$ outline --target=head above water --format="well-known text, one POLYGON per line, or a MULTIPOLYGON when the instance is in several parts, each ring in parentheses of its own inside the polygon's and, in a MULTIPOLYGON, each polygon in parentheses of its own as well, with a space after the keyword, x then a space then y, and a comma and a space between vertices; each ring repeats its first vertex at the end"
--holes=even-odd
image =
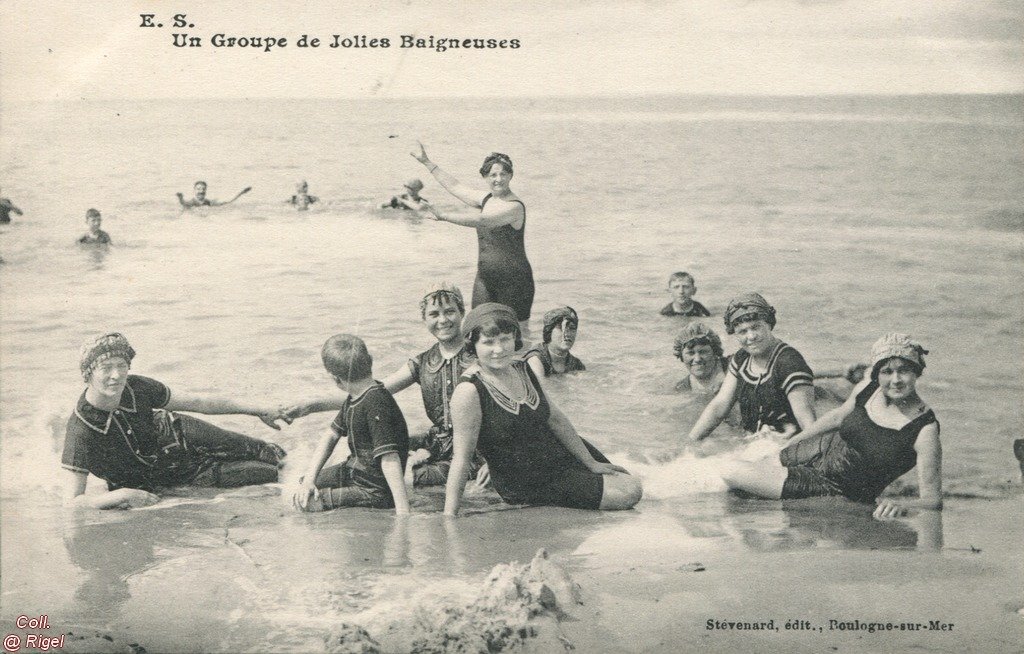
POLYGON ((922 374, 926 364, 923 356, 929 352, 907 334, 892 332, 884 335, 875 342, 871 349, 871 379, 877 382, 880 369, 889 361, 894 358, 902 359, 911 365, 918 377, 922 374))
POLYGON ((306 180, 300 180, 296 185, 296 191, 299 193, 306 193, 308 190, 308 184, 306 180))
POLYGON ((677 280, 689 283, 691 285, 695 285, 695 280, 693 276, 689 273, 680 271, 681 272, 675 272, 671 274, 668 280, 668 286, 671 287, 672 283, 677 280))
POLYGON ((748 292, 735 297, 731 300, 724 315, 724 321, 727 334, 734 334, 737 325, 743 322, 759 319, 767 323, 770 328, 774 329, 776 322, 776 309, 768 303, 763 296, 755 292, 748 292))
POLYGON ((452 283, 445 281, 440 281, 432 284, 425 289, 424 293, 419 305, 421 310, 421 319, 425 319, 427 308, 433 304, 439 304, 446 302, 453 304, 458 308, 460 314, 465 315, 465 309, 463 296, 460 289, 452 283))
POLYGON ((424 188, 424 184, 419 178, 414 178, 407 181, 403 186, 412 193, 417 194, 424 188))
POLYGON ((490 337, 502 334, 515 334, 515 349, 519 351, 523 346, 522 335, 517 317, 514 311, 508 306, 496 303, 486 303, 473 308, 465 317, 462 324, 463 337, 465 341, 465 351, 471 355, 476 356, 475 344, 479 341, 482 335, 490 337))
POLYGON ((100 363, 111 358, 118 357, 123 359, 130 365, 136 353, 124 336, 117 332, 108 332, 91 338, 83 344, 80 350, 80 369, 84 381, 88 384, 93 371, 100 363))
POLYGON ((491 169, 494 164, 500 164, 505 171, 510 175, 514 173, 512 161, 508 155, 497 152, 492 152, 485 158, 480 170, 481 177, 485 177, 490 173, 491 169))
POLYGON ((720 358, 724 356, 724 350, 720 337, 709 327, 703 323, 696 321, 692 321, 675 337, 673 348, 675 356, 681 361, 683 360, 684 350, 699 345, 705 345, 711 348, 715 357, 720 358))
POLYGON ((372 359, 363 340, 353 335, 347 334, 340 334, 331 337, 326 341, 321 351, 321 356, 324 367, 336 380, 349 383, 363 380, 372 377, 372 359))
POLYGON ((543 317, 543 343, 547 344, 551 342, 553 329, 560 328, 565 321, 574 329, 578 329, 579 319, 577 312, 571 307, 567 306, 563 306, 547 311, 543 317))

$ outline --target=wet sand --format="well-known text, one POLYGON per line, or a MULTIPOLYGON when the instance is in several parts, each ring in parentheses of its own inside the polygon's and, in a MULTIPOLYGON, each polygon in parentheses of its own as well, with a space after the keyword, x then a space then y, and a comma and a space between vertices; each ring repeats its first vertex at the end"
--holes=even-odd
MULTIPOLYGON (((544 508, 512 510, 485 497, 471 501, 470 513, 453 522, 429 511, 441 505, 437 493, 418 498, 414 516, 399 520, 387 511, 355 510, 301 516, 266 494, 278 489, 244 489, 238 492, 168 500, 164 509, 82 514, 67 518, 62 534, 42 531, 35 525, 60 523, 5 508, 3 516, 3 619, 7 628, 20 615, 49 615, 51 635, 94 628, 116 641, 87 641, 118 651, 135 642, 152 652, 324 651, 324 635, 342 622, 361 624, 388 651, 406 651, 418 608, 468 599, 495 564, 516 560, 527 563, 541 546, 581 585, 583 604, 571 607, 560 623, 561 635, 580 652, 769 651, 1019 651, 1024 618, 1016 612, 1024 605, 1024 515, 1021 495, 999 500, 951 499, 941 516, 890 523, 874 522, 864 508, 833 499, 786 503, 746 500, 719 493, 699 494, 683 502, 645 501, 638 510, 613 515, 544 508), (877 632, 831 629, 829 621, 922 623, 922 630, 877 632), (773 623, 774 630, 707 629, 708 621, 773 623), (931 621, 953 625, 946 631, 929 629, 931 621), (793 621, 802 621, 800 631, 784 628, 793 621)), ((539 639, 533 649, 551 650, 551 639, 539 639)))

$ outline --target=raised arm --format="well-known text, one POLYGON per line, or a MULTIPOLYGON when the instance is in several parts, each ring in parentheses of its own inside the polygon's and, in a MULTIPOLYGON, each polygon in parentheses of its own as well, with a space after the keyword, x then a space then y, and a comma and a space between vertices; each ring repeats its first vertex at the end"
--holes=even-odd
POLYGON ((90 495, 85 494, 88 477, 88 473, 63 469, 64 501, 65 506, 74 507, 84 507, 98 509, 123 509, 147 506, 158 502, 160 498, 156 495, 140 489, 123 488, 98 494, 90 495))
POLYGON ((690 441, 699 441, 709 436, 727 416, 735 403, 738 385, 736 377, 731 374, 727 374, 720 390, 706 407, 697 421, 692 428, 688 437, 690 441))
POLYGON ((477 389, 472 383, 462 382, 456 388, 451 399, 451 404, 453 423, 453 455, 446 486, 444 514, 448 516, 456 516, 459 507, 471 466, 471 461, 476 449, 482 417, 477 389))
POLYGON ((236 414, 251 415, 257 417, 271 428, 279 430, 280 426, 276 424, 277 419, 287 420, 277 408, 273 408, 238 402, 234 400, 220 397, 197 395, 175 391, 164 408, 170 411, 186 411, 211 415, 230 414, 236 414))
POLYGON ((213 201, 211 199, 210 206, 221 206, 226 205, 232 203, 238 199, 243 195, 251 191, 253 187, 246 187, 243 189, 231 199, 227 201, 223 202, 213 201))
POLYGON ((437 181, 450 193, 469 206, 477 208, 481 208, 485 192, 475 188, 462 184, 457 178, 441 169, 438 165, 430 160, 422 143, 417 141, 419 152, 411 152, 411 156, 424 165, 437 181))
MULTIPOLYGON (((317 398, 285 407, 282 411, 282 418, 289 422, 313 413, 340 410, 348 396, 346 393, 337 393, 317 398)), ((407 388, 415 382, 415 378, 408 362, 383 379, 384 386, 393 395, 407 388)))

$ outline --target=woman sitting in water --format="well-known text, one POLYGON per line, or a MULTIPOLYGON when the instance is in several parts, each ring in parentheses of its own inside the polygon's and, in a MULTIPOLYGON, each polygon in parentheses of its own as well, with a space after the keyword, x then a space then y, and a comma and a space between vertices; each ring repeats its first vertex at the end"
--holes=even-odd
POLYGON ((187 484, 199 486, 230 487, 277 482, 279 465, 286 454, 280 446, 221 429, 191 416, 177 415, 172 411, 188 411, 207 414, 244 414, 257 416, 269 426, 279 430, 275 421, 280 417, 276 409, 267 409, 223 399, 175 392, 156 380, 127 373, 135 353, 124 335, 110 332, 87 342, 82 348, 80 368, 87 386, 68 421, 62 460, 66 473, 66 501, 71 504, 101 509, 138 507, 153 504, 160 499, 154 493, 160 488, 187 484), (85 494, 89 472, 107 482, 108 491, 100 494, 85 494))
POLYGON ((680 360, 689 374, 675 385, 675 390, 679 392, 696 392, 708 394, 716 394, 726 379, 730 359, 724 356, 723 346, 720 338, 712 329, 703 323, 694 321, 689 323, 675 338, 673 350, 676 357, 680 360))
POLYGON ((723 476, 729 487, 772 499, 791 499, 818 496, 841 495, 858 502, 872 503, 888 485, 917 465, 919 482, 919 500, 880 501, 873 515, 879 518, 897 517, 906 514, 908 508, 941 509, 941 449, 938 423, 934 414, 918 395, 915 383, 924 370, 926 350, 905 334, 890 333, 879 339, 871 349, 871 376, 861 382, 843 405, 826 414, 787 444, 776 461, 755 464, 737 463, 723 476))
POLYGON ((492 485, 504 501, 513 504, 549 505, 588 509, 615 510, 631 508, 641 499, 641 483, 623 468, 612 464, 595 448, 579 437, 568 418, 546 397, 537 378, 526 363, 514 355, 522 346, 517 316, 510 307, 488 302, 475 308, 466 317, 462 325, 467 351, 477 357, 477 363, 466 371, 452 397, 454 433, 454 454, 446 488, 445 515, 457 514, 474 452, 479 451, 488 464, 492 485))
POLYGON ((545 312, 543 319, 543 337, 541 345, 529 351, 524 357, 537 377, 545 377, 586 370, 584 363, 570 353, 576 338, 579 321, 578 315, 572 307, 565 306, 545 312))
POLYGON ((759 293, 747 293, 733 299, 725 312, 726 332, 737 336, 741 349, 732 356, 727 375, 718 393, 705 409, 689 434, 690 440, 699 441, 708 436, 724 420, 735 402, 739 400, 743 428, 750 434, 765 429, 790 434, 809 427, 815 421, 813 373, 799 352, 773 335, 776 323, 775 310, 759 293))
POLYGON ((420 207, 433 215, 435 219, 477 229, 478 242, 478 265, 472 300, 473 307, 489 302, 500 303, 512 307, 523 331, 527 330, 535 290, 532 269, 526 256, 524 242, 526 212, 524 203, 508 188, 513 175, 513 163, 506 154, 492 153, 486 157, 479 171, 488 184, 489 192, 485 193, 464 185, 429 159, 421 143, 420 152, 412 154, 435 178, 450 193, 469 206, 480 209, 479 216, 462 216, 442 213, 426 201, 420 201, 420 207))

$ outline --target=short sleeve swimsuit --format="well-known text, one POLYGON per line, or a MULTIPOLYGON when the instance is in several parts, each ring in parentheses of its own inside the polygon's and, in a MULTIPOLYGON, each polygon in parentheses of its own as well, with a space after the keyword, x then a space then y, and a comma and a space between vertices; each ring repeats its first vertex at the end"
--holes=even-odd
POLYGON ((878 382, 872 382, 857 395, 854 410, 844 418, 837 433, 832 433, 802 441, 784 449, 780 454, 780 461, 788 467, 789 473, 783 487, 782 497, 786 499, 828 495, 843 495, 855 501, 870 503, 892 482, 916 466, 915 442, 920 432, 925 426, 938 421, 930 409, 910 421, 900 429, 892 429, 878 425, 868 416, 866 404, 879 389, 878 382))
MULTIPOLYGON (((558 439, 549 426, 550 407, 534 375, 525 362, 517 361, 512 364, 527 392, 523 402, 516 402, 484 380, 476 373, 461 379, 474 385, 479 397, 482 415, 477 449, 488 463, 493 486, 505 502, 516 504, 550 505, 595 510, 599 508, 603 492, 603 476, 588 470, 558 439)), ((592 456, 599 461, 608 461, 596 448, 584 441, 592 456)))
POLYGON ((737 396, 740 403, 742 429, 752 433, 767 425, 782 432, 788 424, 796 426, 797 422, 788 399, 788 393, 799 386, 813 386, 813 372, 799 353, 795 349, 780 341, 771 354, 766 369, 758 375, 751 370, 749 352, 741 350, 732 355, 728 373, 738 379, 737 396))
MULTIPOLYGON (((520 200, 513 200, 523 206, 524 220, 522 229, 516 229, 508 224, 493 228, 478 227, 478 265, 472 300, 473 307, 490 302, 500 303, 512 308, 521 322, 530 318, 535 289, 532 268, 526 256, 524 241, 525 229, 525 206, 520 200)), ((481 211, 492 196, 488 193, 481 205, 481 211)))

